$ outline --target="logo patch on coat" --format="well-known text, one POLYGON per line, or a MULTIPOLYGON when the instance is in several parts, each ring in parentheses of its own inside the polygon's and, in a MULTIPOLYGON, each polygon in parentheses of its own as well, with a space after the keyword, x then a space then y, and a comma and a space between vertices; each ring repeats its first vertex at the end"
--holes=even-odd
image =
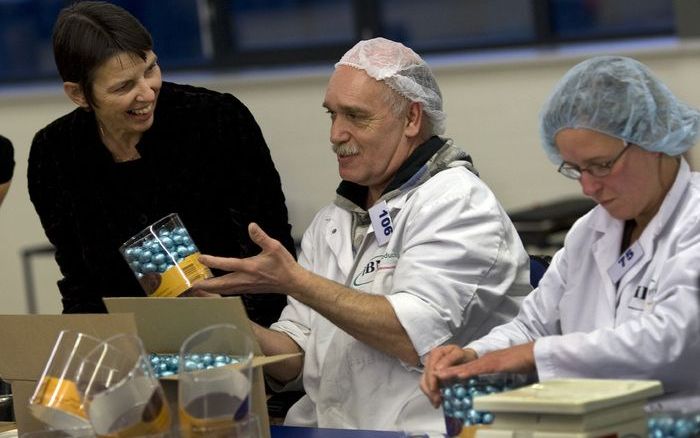
POLYGON ((354 278, 352 282, 353 286, 357 287, 371 283, 374 279, 375 275, 380 271, 395 270, 398 258, 397 254, 389 252, 384 254, 372 257, 359 272, 354 278))

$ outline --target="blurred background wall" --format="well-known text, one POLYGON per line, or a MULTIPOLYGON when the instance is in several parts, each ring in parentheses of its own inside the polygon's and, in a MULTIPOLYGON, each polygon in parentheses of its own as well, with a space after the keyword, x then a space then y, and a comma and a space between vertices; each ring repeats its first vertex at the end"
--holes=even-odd
MULTIPOLYGON (((575 63, 593 54, 618 54, 632 56, 647 64, 682 100, 700 107, 700 44, 692 36, 678 37, 678 23, 670 31, 649 39, 612 39, 594 38, 589 41, 563 41, 557 44, 518 45, 480 50, 432 50, 425 44, 425 58, 432 65, 443 92, 445 109, 448 116, 447 135, 471 154, 482 176, 508 211, 530 207, 580 193, 578 184, 559 176, 540 148, 538 134, 538 113, 555 82, 575 63)), ((261 127, 281 176, 295 238, 299 238, 317 210, 332 199, 338 182, 337 166, 329 145, 329 119, 321 105, 327 81, 337 54, 331 50, 333 58, 290 68, 286 65, 213 68, 202 70, 163 67, 164 79, 189 83, 236 95, 250 108, 261 127)), ((11 189, 0 211, 0 314, 28 312, 23 254, 48 243, 27 194, 26 161, 34 132, 74 107, 63 94, 59 79, 52 73, 37 82, 6 77, 0 85, 0 132, 14 142, 17 165, 11 189)), ((30 257, 36 300, 36 310, 41 313, 60 313, 60 298, 55 282, 61 276, 51 255, 30 257)), ((690 157, 693 168, 700 168, 700 152, 690 157)), ((52 65, 51 54, 44 51, 42 65, 52 65)), ((339 54, 352 43, 345 42, 338 45, 339 54)), ((266 55, 257 52, 252 55, 264 60, 266 55)), ((691 24, 687 32, 696 30, 691 24)))

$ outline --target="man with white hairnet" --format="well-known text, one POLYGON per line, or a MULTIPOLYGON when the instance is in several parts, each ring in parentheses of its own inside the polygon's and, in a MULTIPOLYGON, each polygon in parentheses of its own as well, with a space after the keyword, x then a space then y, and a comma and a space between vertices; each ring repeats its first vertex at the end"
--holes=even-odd
POLYGON ((493 327, 510 320, 517 312, 521 298, 531 290, 529 283, 529 259, 509 219, 487 186, 478 178, 468 155, 442 136, 445 118, 440 91, 428 65, 413 51, 398 43, 381 38, 360 42, 341 58, 329 82, 323 105, 331 117, 331 140, 342 178, 335 202, 321 209, 304 235, 298 265, 284 248, 251 223, 250 236, 263 250, 259 256, 242 260, 201 256, 202 263, 233 273, 196 284, 194 290, 229 294, 271 289, 289 296, 288 305, 271 331, 255 325, 254 330, 265 354, 304 352, 302 357, 265 368, 279 388, 302 384, 307 394, 289 410, 285 424, 308 426, 386 430, 414 428, 444 430, 442 415, 432 409, 418 387, 422 359, 432 348, 447 342, 467 342, 485 334, 493 327))
POLYGON ((567 377, 647 379, 661 380, 667 393, 700 386, 697 369, 700 362, 700 291, 698 285, 700 261, 700 174, 691 171, 682 154, 697 142, 700 125, 700 112, 679 101, 643 64, 626 57, 596 57, 576 65, 561 79, 541 114, 541 136, 545 151, 563 176, 579 181, 584 193, 599 205, 574 224, 536 290, 526 298, 517 318, 462 348, 455 345, 441 347, 430 353, 421 386, 436 407, 440 402, 439 381, 456 377, 467 378, 476 374, 509 371, 538 373, 540 380, 567 377))

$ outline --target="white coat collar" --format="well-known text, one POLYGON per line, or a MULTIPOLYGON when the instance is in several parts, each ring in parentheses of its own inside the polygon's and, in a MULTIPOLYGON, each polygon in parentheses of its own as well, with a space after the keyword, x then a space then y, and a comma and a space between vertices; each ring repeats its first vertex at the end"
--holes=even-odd
MULTIPOLYGON (((638 241, 644 253, 643 259, 630 269, 621 280, 619 287, 624 287, 627 279, 634 278, 637 272, 645 268, 652 256, 656 238, 661 232, 674 212, 690 181, 691 173, 687 162, 681 158, 680 168, 672 186, 666 195, 657 213, 644 230, 638 241)), ((597 266, 602 277, 610 279, 607 272, 611 265, 615 263, 620 254, 620 245, 624 228, 624 221, 613 218, 602 206, 596 206, 590 214, 591 216, 587 226, 597 235, 594 239, 592 247, 597 266)), ((613 309, 616 299, 615 286, 611 280, 605 282, 606 294, 613 309)))

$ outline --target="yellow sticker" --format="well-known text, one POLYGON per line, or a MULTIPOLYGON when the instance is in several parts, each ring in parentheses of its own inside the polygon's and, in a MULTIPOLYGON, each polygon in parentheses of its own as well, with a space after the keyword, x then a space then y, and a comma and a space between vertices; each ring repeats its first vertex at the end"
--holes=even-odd
POLYGON ((195 252, 185 258, 175 266, 170 268, 162 274, 145 274, 141 281, 144 288, 151 296, 158 297, 177 297, 189 289, 192 283, 198 280, 209 278, 213 276, 209 269, 198 261, 199 252, 195 252), (146 286, 144 280, 148 283, 146 286))
POLYGON ((235 427, 236 423, 230 416, 215 418, 197 418, 190 415, 182 407, 179 409, 180 427, 180 432, 182 437, 191 438, 203 438, 207 437, 214 438, 219 436, 223 437, 236 436, 231 434, 231 429, 235 427))
POLYGON ((41 388, 32 400, 32 403, 46 406, 55 409, 67 412, 83 418, 88 418, 83 408, 81 397, 74 382, 70 380, 58 378, 50 376, 46 376, 41 384, 41 388))

